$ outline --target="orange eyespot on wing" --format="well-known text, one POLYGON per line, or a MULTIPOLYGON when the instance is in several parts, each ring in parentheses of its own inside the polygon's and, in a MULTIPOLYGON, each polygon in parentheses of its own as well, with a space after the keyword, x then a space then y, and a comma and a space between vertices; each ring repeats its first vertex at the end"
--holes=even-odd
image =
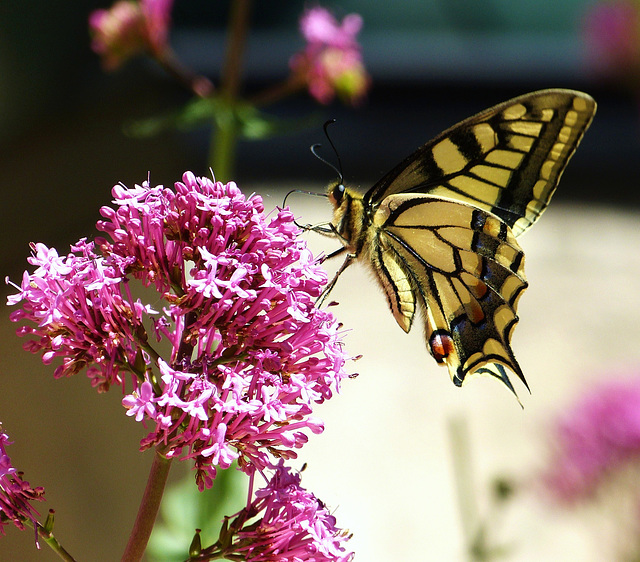
POLYGON ((433 331, 428 341, 429 348, 431 353, 437 362, 440 363, 447 361, 450 356, 455 353, 455 345, 450 333, 446 331, 433 331))

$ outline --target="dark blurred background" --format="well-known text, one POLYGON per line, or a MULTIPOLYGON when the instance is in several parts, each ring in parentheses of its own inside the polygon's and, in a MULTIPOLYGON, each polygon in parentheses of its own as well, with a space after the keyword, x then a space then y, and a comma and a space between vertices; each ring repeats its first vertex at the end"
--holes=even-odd
MULTIPOLYGON (((627 208, 640 204, 637 168, 640 156, 639 102, 634 93, 596 74, 590 66, 591 53, 582 33, 583 13, 592 2, 581 0, 415 0, 411 1, 349 0, 323 3, 341 17, 356 10, 364 17, 360 38, 373 85, 364 106, 354 109, 335 104, 321 108, 304 93, 268 109, 273 115, 284 117, 318 116, 318 127, 272 140, 240 143, 235 178, 245 192, 273 190, 273 205, 281 202, 280 192, 295 185, 316 186, 320 191, 333 174, 309 154, 308 146, 323 139, 321 124, 328 117, 339 119, 333 132, 349 182, 366 187, 411 151, 445 128, 487 107, 528 91, 551 87, 575 88, 592 94, 599 104, 595 121, 568 168, 555 198, 567 202, 587 202, 627 208)), ((206 176, 209 131, 173 132, 142 140, 123 135, 122 124, 171 110, 190 98, 151 62, 137 59, 113 74, 102 73, 98 57, 90 50, 86 19, 93 9, 108 7, 109 3, 88 0, 4 2, 0 6, 0 270, 17 281, 25 268, 29 241, 42 241, 63 251, 81 236, 91 236, 100 206, 110 201, 110 188, 119 181, 131 186, 151 176, 152 184, 172 184, 187 169, 206 176)), ((148 461, 132 447, 126 458, 113 452, 99 470, 89 463, 91 447, 108 452, 114 438, 127 432, 134 445, 143 431, 123 416, 119 401, 97 398, 77 403, 67 392, 71 385, 86 397, 86 380, 62 381, 50 387, 40 379, 49 372, 36 357, 20 369, 6 366, 11 357, 23 362, 22 344, 11 335, 15 327, 4 318, 6 341, 0 363, 0 420, 18 444, 9 453, 34 484, 48 484, 36 468, 38 455, 59 456, 58 469, 65 474, 66 484, 48 497, 77 503, 90 498, 116 514, 120 508, 131 521, 145 472, 132 463, 148 461), (55 441, 42 431, 78 406, 81 410, 64 420, 69 427, 92 421, 83 440, 55 441), (119 486, 112 492, 108 483, 125 468, 130 492, 119 486), (91 474, 91 482, 77 487, 76 471, 91 474), (33 420, 35 430, 20 429, 23 420, 33 420), (40 398, 48 406, 34 412, 40 398), (134 507, 126 503, 133 496, 134 507)), ((287 76, 289 56, 304 45, 296 24, 307 2, 297 0, 256 2, 244 73, 244 92, 252 92, 287 76)), ((216 81, 220 71, 229 1, 175 1, 171 42, 180 59, 216 81)), ((79 519, 101 521, 100 538, 92 538, 96 560, 112 559, 106 548, 120 553, 125 540, 119 520, 104 523, 94 507, 76 514, 79 519)), ((64 529, 73 542, 73 529, 64 529)))
MULTIPOLYGON (((355 110, 337 104, 320 108, 304 93, 268 109, 272 114, 288 118, 316 113, 319 127, 266 141, 244 142, 240 144, 236 177, 239 184, 256 183, 275 186, 310 180, 321 188, 332 175, 309 155, 308 146, 323 139, 320 125, 325 118, 337 117, 334 137, 341 153, 347 179, 364 187, 423 142, 450 125, 486 107, 527 91, 549 87, 580 88, 592 94, 599 103, 597 118, 568 169, 556 198, 586 200, 626 206, 639 203, 635 168, 640 152, 639 102, 633 95, 600 79, 589 68, 590 53, 580 31, 588 1, 541 2, 533 0, 427 0, 399 2, 354 0, 326 3, 340 17, 354 10, 362 14, 365 24, 360 36, 366 64, 374 83, 365 105, 355 110)), ((109 6, 105 2, 75 0, 61 3, 29 0, 0 3, 0 179, 3 192, 0 220, 2 270, 13 275, 22 268, 29 240, 65 245, 92 226, 99 206, 109 200, 109 188, 119 180, 129 185, 144 180, 150 171, 153 183, 172 183, 187 169, 206 175, 209 132, 167 133, 152 139, 139 140, 123 135, 122 124, 173 109, 189 97, 152 63, 138 58, 109 76, 101 72, 98 57, 90 51, 86 20, 92 9, 109 6)), ((287 76, 289 56, 303 45, 296 24, 306 2, 274 0, 255 3, 244 74, 247 93, 287 76)), ((171 45, 186 63, 215 80, 220 70, 229 2, 176 1, 171 45)))

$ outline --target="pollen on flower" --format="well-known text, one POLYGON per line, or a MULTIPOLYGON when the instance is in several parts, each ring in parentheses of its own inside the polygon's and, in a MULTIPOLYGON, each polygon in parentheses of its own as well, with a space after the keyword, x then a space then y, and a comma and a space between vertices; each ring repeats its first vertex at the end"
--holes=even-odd
POLYGON ((345 375, 344 367, 348 357, 342 346, 340 326, 331 313, 314 306, 328 278, 300 238, 291 212, 280 209, 266 216, 260 196, 246 198, 234 182, 224 184, 186 172, 172 189, 146 183, 130 188, 120 185, 113 187, 114 207, 103 207, 97 227, 104 235, 91 242, 81 239, 65 257, 39 243, 29 261, 37 269, 24 274, 19 293, 8 298, 9 304, 21 306, 10 318, 26 323, 18 332, 30 338, 25 348, 43 354, 43 362, 59 361, 54 376, 71 376, 86 367, 93 386, 103 392, 116 384, 126 394, 122 402, 131 417, 154 427, 141 443, 141 449, 159 445, 167 457, 193 459, 200 488, 211 486, 217 467, 227 468, 234 460, 248 474, 272 465, 274 458, 293 458, 311 433, 321 432, 322 424, 312 416, 314 406, 333 396, 345 375), (156 292, 147 302, 136 296, 136 283, 156 292))

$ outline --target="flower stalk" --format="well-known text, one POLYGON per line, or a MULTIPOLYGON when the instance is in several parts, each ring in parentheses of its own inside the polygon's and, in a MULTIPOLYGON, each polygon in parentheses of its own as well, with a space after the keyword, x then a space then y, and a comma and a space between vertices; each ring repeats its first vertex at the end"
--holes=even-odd
MULTIPOLYGON (((58 542, 52 531, 52 526, 53 512, 52 509, 44 526, 36 522, 36 527, 38 535, 58 556, 62 560, 66 562, 76 562, 74 557, 58 542)), ((25 523, 30 526, 32 525, 32 521, 26 521, 25 523)))
POLYGON ((211 167, 216 173, 217 178, 223 181, 228 181, 232 175, 235 164, 235 155, 238 138, 238 124, 235 112, 241 85, 243 60, 247 37, 251 10, 251 0, 233 0, 231 9, 225 58, 221 82, 220 96, 225 108, 224 113, 217 115, 213 123, 209 162, 211 167))
POLYGON ((156 448, 147 483, 129 539, 122 557, 122 562, 137 562, 142 559, 158 513, 171 465, 171 460, 167 458, 156 448))

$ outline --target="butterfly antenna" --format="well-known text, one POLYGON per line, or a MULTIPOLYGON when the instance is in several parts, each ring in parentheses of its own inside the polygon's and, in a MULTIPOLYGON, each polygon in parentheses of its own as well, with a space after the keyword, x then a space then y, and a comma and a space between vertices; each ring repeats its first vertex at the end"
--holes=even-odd
POLYGON ((333 169, 337 173, 339 177, 340 183, 343 183, 344 179, 341 160, 338 152, 328 132, 328 126, 336 122, 335 118, 325 122, 323 128, 325 135, 331 146, 337 158, 338 163, 338 167, 337 167, 318 154, 317 149, 321 147, 321 144, 315 144, 310 147, 312 154, 318 159, 333 169))
MULTIPOLYGON (((293 189, 286 194, 283 200, 282 208, 283 206, 283 209, 286 205, 287 200, 291 194, 296 193, 301 193, 314 196, 327 197, 327 194, 323 193, 319 193, 298 189, 293 189)), ((303 230, 310 230, 311 225, 303 225, 299 224, 295 219, 294 224, 299 228, 303 230)))

